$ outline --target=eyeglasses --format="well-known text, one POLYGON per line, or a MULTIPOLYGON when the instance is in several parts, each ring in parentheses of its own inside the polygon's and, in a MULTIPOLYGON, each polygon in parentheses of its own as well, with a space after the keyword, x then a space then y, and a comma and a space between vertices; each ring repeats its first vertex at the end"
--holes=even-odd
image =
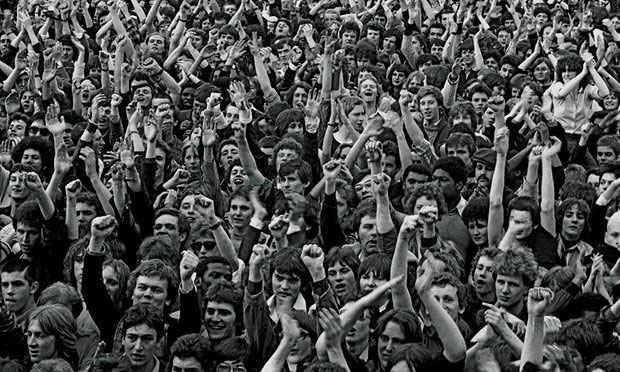
POLYGON ((33 135, 39 134, 43 136, 46 136, 50 134, 49 130, 47 128, 33 127, 31 126, 29 129, 29 133, 33 135))
POLYGON ((203 246, 206 250, 211 250, 215 248, 217 243, 213 242, 194 242, 190 244, 190 248, 195 252, 199 252, 203 246))
POLYGON ((232 365, 228 363, 221 363, 216 367, 216 372, 245 372, 247 371, 245 367, 237 365, 232 365))

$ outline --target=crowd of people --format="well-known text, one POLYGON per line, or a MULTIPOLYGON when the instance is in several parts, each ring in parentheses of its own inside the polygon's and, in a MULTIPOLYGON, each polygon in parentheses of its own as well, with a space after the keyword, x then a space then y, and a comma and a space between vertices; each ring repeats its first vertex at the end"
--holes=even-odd
POLYGON ((79 0, 6 0, 1 2, 0 55, 0 246, 0 372, 246 372, 552 371, 557 372, 620 372, 620 48, 620 3, 616 0, 368 0, 79 0))

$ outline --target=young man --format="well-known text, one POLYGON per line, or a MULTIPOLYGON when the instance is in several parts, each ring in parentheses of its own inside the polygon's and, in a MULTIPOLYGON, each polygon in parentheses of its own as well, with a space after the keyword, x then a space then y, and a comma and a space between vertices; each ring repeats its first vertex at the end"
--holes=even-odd
POLYGON ((193 334, 189 334, 179 337, 171 347, 171 353, 172 363, 171 372, 204 372, 209 371, 210 367, 208 363, 209 359, 209 346, 205 338, 195 333, 193 334))
POLYGON ((39 284, 37 278, 36 268, 28 260, 16 258, 6 260, 0 269, 0 281, 2 289, 2 294, 3 302, 9 312, 14 318, 16 324, 21 328, 28 317, 28 316, 35 308, 35 296, 39 288, 39 284))
POLYGON ((168 242, 175 252, 180 252, 184 249, 190 230, 190 225, 186 216, 175 209, 169 208, 158 209, 155 215, 155 222, 153 226, 153 231, 155 236, 168 242))
POLYGON ((124 353, 130 359, 132 367, 132 371, 139 372, 157 372, 164 371, 165 367, 161 364, 159 359, 155 356, 155 352, 158 345, 165 333, 164 329, 165 325, 161 312, 154 306, 145 304, 138 304, 128 309, 124 317, 124 321, 121 326, 120 330, 123 337, 122 341, 122 345, 124 353))
POLYGON ((496 303, 496 299, 495 282, 493 274, 493 268, 496 258, 501 251, 496 248, 485 248, 476 255, 472 263, 472 282, 467 284, 467 311, 464 316, 468 324, 475 330, 477 330, 484 325, 481 320, 476 318, 478 312, 484 308, 482 303, 488 303, 492 304, 496 303))
POLYGON ((531 251, 522 248, 518 248, 503 252, 496 256, 493 263, 493 276, 495 280, 495 290, 498 303, 500 307, 523 321, 527 321, 527 311, 526 300, 529 289, 533 287, 537 276, 538 264, 537 266, 536 259, 531 251))

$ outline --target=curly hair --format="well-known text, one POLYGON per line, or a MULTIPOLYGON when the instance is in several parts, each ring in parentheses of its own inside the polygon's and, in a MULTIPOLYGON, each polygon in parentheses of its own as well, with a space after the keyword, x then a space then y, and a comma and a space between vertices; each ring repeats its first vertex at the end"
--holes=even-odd
POLYGON ((468 202, 462 213, 462 219, 466 226, 470 221, 480 220, 487 221, 488 217, 489 209, 489 197, 472 197, 468 202))
POLYGON ((72 311, 73 317, 77 319, 83 309, 81 297, 78 293, 76 288, 61 282, 56 282, 43 290, 38 300, 38 304, 39 306, 51 304, 57 304, 62 305, 72 311))
POLYGON ((165 325, 163 316, 156 306, 145 304, 138 304, 131 307, 126 311, 120 328, 123 335, 124 336, 127 330, 134 327, 145 324, 151 328, 155 329, 158 342, 163 337, 165 330, 165 325))
POLYGON ((42 165, 39 174, 43 179, 49 179, 53 171, 54 157, 55 156, 53 144, 47 139, 37 136, 30 136, 22 139, 12 150, 11 157, 15 164, 21 163, 24 152, 28 149, 32 149, 38 151, 40 155, 42 165))
POLYGON ((190 358, 192 357, 199 361, 204 371, 210 370, 208 361, 210 345, 206 339, 201 335, 197 333, 192 333, 190 334, 186 334, 178 338, 171 347, 170 352, 170 360, 172 361, 174 357, 185 358, 190 358))
POLYGON ((523 248, 516 248, 501 253, 496 256, 493 265, 493 278, 496 279, 498 275, 502 275, 521 278, 526 287, 531 288, 534 284, 537 277, 538 269, 538 265, 535 257, 531 250, 523 248))
POLYGON ((57 304, 45 305, 36 308, 29 316, 26 325, 26 330, 32 321, 37 321, 42 333, 55 337, 55 345, 57 356, 69 362, 74 371, 78 369, 78 355, 76 349, 76 344, 77 324, 71 312, 67 307, 57 304))
POLYGON ((433 200, 436 201, 439 215, 440 216, 444 215, 447 211, 447 206, 442 192, 436 184, 431 182, 429 182, 420 185, 413 190, 409 198, 405 203, 406 207, 406 212, 410 214, 414 214, 415 206, 416 203, 419 198, 424 197, 429 200, 433 200))

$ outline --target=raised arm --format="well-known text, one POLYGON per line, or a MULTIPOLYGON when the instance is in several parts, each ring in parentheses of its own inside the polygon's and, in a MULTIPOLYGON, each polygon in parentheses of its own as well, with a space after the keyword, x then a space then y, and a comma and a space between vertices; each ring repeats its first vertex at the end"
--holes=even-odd
POLYGON ((394 279, 400 277, 404 279, 398 283, 394 285, 391 291, 392 302, 395 310, 404 310, 414 312, 414 310, 411 297, 406 284, 408 271, 407 270, 409 241, 416 238, 418 231, 418 216, 406 216, 401 225, 400 231, 398 236, 394 253, 391 263, 390 274, 390 278, 394 279))
POLYGON ((390 214, 391 205, 389 199, 388 192, 388 188, 390 184, 390 177, 384 173, 379 173, 377 174, 373 174, 372 178, 373 186, 373 190, 375 195, 377 206, 376 217, 376 221, 377 234, 386 234, 395 229, 395 227, 390 214))
POLYGON ((238 271, 239 265, 238 258, 232 243, 222 223, 215 213, 215 206, 212 200, 204 196, 196 196, 195 203, 197 212, 209 226, 213 233, 215 241, 221 256, 227 259, 231 265, 234 271, 238 271))
POLYGON ((508 149, 509 132, 507 128, 496 129, 495 140, 496 162, 491 184, 489 195, 489 199, 490 203, 489 208, 488 231, 489 237, 489 245, 494 246, 498 244, 501 237, 504 219, 503 202, 503 196, 505 177, 506 158, 508 149))
POLYGON ((66 185, 65 189, 66 193, 66 204, 65 223, 67 230, 67 236, 70 241, 77 240, 79 237, 79 232, 76 209, 77 196, 82 190, 80 179, 76 179, 66 185))
POLYGON ((552 146, 544 148, 542 155, 541 206, 541 226, 553 236, 556 236, 555 204, 554 181, 552 172, 553 162, 556 161, 559 163, 559 159, 555 159, 561 148, 561 142, 556 137, 552 137, 552 146))
POLYGON ((23 176, 25 185, 30 191, 34 196, 45 221, 49 221, 53 216, 55 212, 55 207, 52 201, 46 193, 42 183, 38 175, 34 172, 29 172, 23 176))
POLYGON ((553 292, 547 288, 536 287, 529 290, 527 303, 528 313, 528 318, 524 343, 520 363, 520 369, 521 371, 527 362, 531 363, 539 367, 543 362, 543 357, 545 341, 544 332, 544 317, 546 309, 553 297, 553 292))

